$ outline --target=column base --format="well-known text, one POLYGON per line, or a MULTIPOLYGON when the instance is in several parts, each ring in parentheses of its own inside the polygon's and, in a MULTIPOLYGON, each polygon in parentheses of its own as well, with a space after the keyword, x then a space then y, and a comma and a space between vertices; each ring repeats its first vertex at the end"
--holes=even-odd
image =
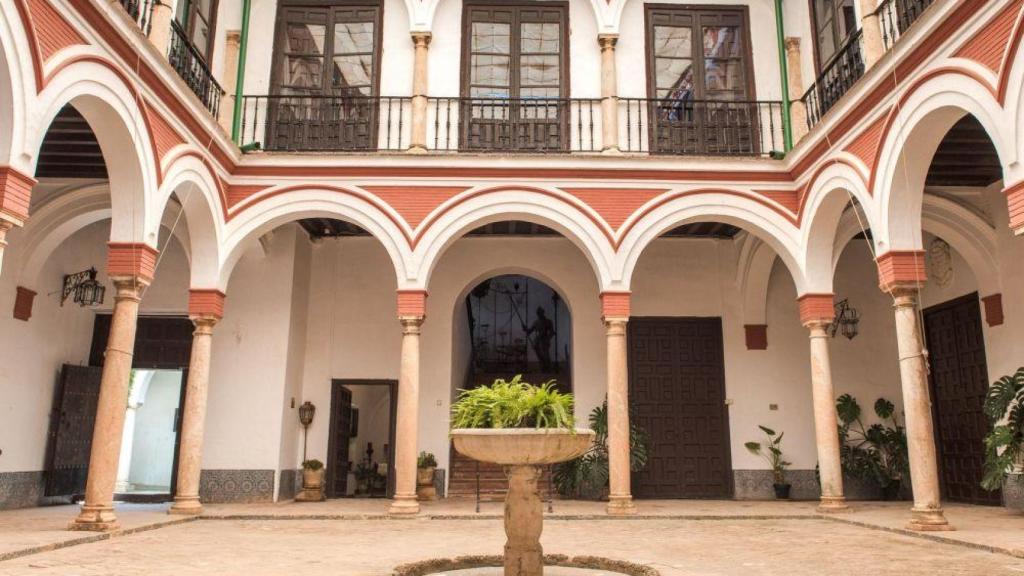
POLYGON ((955 531, 955 527, 949 524, 941 508, 932 508, 926 509, 912 508, 911 512, 912 516, 906 527, 910 530, 931 532, 932 531, 955 531))
POLYGON ((400 495, 396 494, 387 513, 392 516, 404 517, 415 516, 420 512, 420 505, 415 495, 400 495))
POLYGON ((119 529, 120 525, 112 506, 103 506, 83 505, 79 515, 68 525, 68 530, 81 531, 106 532, 119 529))
POLYGON ((202 505, 198 496, 186 496, 184 497, 175 497, 174 502, 170 509, 168 510, 168 514, 177 515, 190 515, 194 516, 202 513, 203 509, 202 505))
POLYGON ((822 496, 819 504, 816 510, 820 513, 840 513, 849 512, 850 508, 843 496, 822 496))
POLYGON ((426 147, 422 145, 413 145, 405 151, 409 154, 419 155, 429 153, 426 147))
POLYGON ((607 155, 620 155, 623 153, 617 145, 613 146, 606 147, 602 149, 601 153, 607 155))
POLYGON ((637 510, 634 502, 631 496, 610 496, 606 511, 609 516, 631 516, 636 514, 637 510))

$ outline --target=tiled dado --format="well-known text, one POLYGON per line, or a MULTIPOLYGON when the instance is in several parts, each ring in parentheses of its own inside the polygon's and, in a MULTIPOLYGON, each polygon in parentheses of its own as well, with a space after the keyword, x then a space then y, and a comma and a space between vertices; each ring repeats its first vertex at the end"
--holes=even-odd
MULTIPOLYGON (((770 500, 775 498, 772 472, 768 470, 734 470, 734 498, 742 500, 770 500)), ((795 500, 816 500, 820 498, 820 489, 814 470, 787 470, 786 475, 787 481, 792 485, 791 492, 791 498, 795 500)))
POLYGON ((43 471, 28 471, 24 472, 6 472, 0 473, 0 510, 5 510, 37 506, 42 502, 45 486, 45 480, 43 471))
POLYGON ((200 497, 202 502, 211 503, 247 503, 270 502, 274 501, 274 492, 275 470, 202 470, 200 480, 200 497))

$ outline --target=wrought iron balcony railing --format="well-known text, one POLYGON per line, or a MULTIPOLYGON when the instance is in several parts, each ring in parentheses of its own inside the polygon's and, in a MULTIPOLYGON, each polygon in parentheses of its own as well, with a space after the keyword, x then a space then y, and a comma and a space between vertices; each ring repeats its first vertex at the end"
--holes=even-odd
POLYGON ((878 17, 881 30, 883 43, 886 50, 891 49, 899 39, 921 15, 927 8, 933 4, 935 0, 883 0, 875 12, 878 17))
POLYGON ((148 36, 151 32, 152 24, 152 13, 154 5, 160 0, 119 0, 122 6, 130 17, 138 24, 143 33, 148 36))
POLYGON ((214 117, 218 116, 220 103, 225 93, 213 76, 202 55, 190 41, 184 31, 176 20, 171 20, 171 27, 172 32, 168 50, 168 60, 171 65, 214 117))
MULTIPOLYGON (((248 150, 260 148, 270 151, 318 152, 323 151, 405 151, 416 143, 432 151, 480 153, 595 153, 607 148, 603 140, 601 99, 546 98, 532 99, 430 97, 424 102, 426 123, 421 142, 413 143, 412 113, 414 102, 412 97, 367 97, 361 96, 278 95, 272 96, 247 96, 243 98, 242 147, 248 150)), ((618 99, 616 114, 618 141, 614 143, 622 152, 681 155, 766 155, 782 146, 782 106, 780 102, 704 101, 680 99, 618 99)))
POLYGON ((859 30, 851 35, 827 64, 815 82, 802 98, 806 111, 808 128, 813 128, 821 119, 854 85, 864 74, 866 69, 862 51, 862 32, 859 30))

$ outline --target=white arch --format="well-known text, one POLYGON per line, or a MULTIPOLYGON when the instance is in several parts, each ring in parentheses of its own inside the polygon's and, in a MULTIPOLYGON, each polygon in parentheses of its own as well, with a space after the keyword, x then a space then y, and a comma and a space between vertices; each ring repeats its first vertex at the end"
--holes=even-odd
POLYGON ((96 136, 104 157, 109 178, 113 211, 112 215, 111 242, 144 242, 149 205, 157 189, 157 181, 154 158, 143 113, 137 106, 135 92, 121 81, 121 77, 105 66, 90 60, 72 62, 51 79, 43 93, 39 95, 40 109, 45 111, 29 139, 28 148, 33 151, 33 173, 39 150, 48 128, 61 109, 68 104, 73 105, 87 121, 96 136))
POLYGON ((552 189, 542 192, 538 189, 520 188, 503 188, 492 190, 470 190, 453 197, 437 208, 432 214, 441 214, 425 231, 417 244, 415 254, 417 288, 426 289, 433 271, 441 257, 451 244, 473 229, 498 221, 519 220, 544 225, 556 230, 575 244, 591 264, 600 290, 612 289, 614 285, 611 263, 613 250, 605 231, 596 223, 594 214, 586 212, 574 197, 564 192, 552 189))
MULTIPOLYGON (((221 199, 216 180, 203 162, 194 156, 184 156, 177 159, 166 170, 164 181, 153 204, 154 213, 146 220, 159 222, 172 212, 181 212, 181 221, 187 224, 187 235, 189 250, 195 256, 191 260, 191 286, 199 288, 216 286, 220 278, 220 251, 224 225, 221 199), (173 210, 168 207, 172 194, 177 197, 179 207, 173 210)), ((158 235, 156 230, 147 229, 147 239, 155 241, 158 235)))
POLYGON ((753 235, 747 235, 740 250, 739 263, 737 270, 737 284, 743 297, 743 316, 744 324, 753 325, 763 325, 767 323, 767 298, 771 275, 777 255, 770 245, 753 235))
POLYGON ((615 265, 620 288, 628 289, 637 263, 642 253, 650 243, 670 230, 686 223, 714 221, 738 226, 753 234, 771 246, 786 264, 793 277, 799 294, 808 293, 804 272, 800 265, 799 230, 795 224, 771 208, 755 200, 756 194, 736 191, 710 190, 699 194, 680 195, 662 204, 639 219, 622 240, 616 256, 615 265))
POLYGON ((823 170, 812 184, 802 213, 801 244, 804 248, 800 261, 807 274, 809 284, 808 289, 810 293, 831 293, 833 286, 833 256, 836 234, 843 216, 848 212, 855 218, 859 213, 861 225, 870 230, 876 230, 875 200, 870 196, 862 178, 851 166, 841 163, 833 163, 823 170), (856 204, 851 207, 851 198, 856 204))
POLYGON ((900 107, 888 136, 884 142, 875 180, 873 194, 879 205, 878 225, 875 229, 875 241, 879 254, 894 250, 921 249, 921 210, 925 179, 935 152, 950 128, 968 112, 979 121, 989 135, 1005 169, 1012 146, 1006 119, 1001 108, 986 87, 966 75, 949 73, 933 78, 920 85, 900 107))
MULTIPOLYGON (((922 214, 922 229, 946 241, 961 255, 971 268, 977 283, 978 290, 983 295, 1001 292, 1001 276, 998 264, 997 234, 993 226, 972 210, 949 199, 931 194, 924 195, 922 214)), ((836 270, 845 247, 862 231, 854 213, 847 210, 837 227, 832 259, 832 270, 836 270)))
POLYGON ((25 103, 31 101, 30 92, 34 94, 35 88, 34 68, 29 50, 30 44, 20 24, 20 17, 13 2, 0 4, 0 126, 5 126, 0 135, 0 164, 9 164, 26 173, 31 173, 29 155, 25 154, 26 129, 28 112, 25 103))
POLYGON ((278 194, 271 191, 258 200, 258 208, 244 209, 233 217, 224 228, 216 288, 225 292, 235 265, 247 247, 247 243, 284 224, 306 218, 322 217, 340 219, 354 224, 365 230, 380 241, 389 255, 395 268, 398 289, 413 289, 419 287, 409 276, 411 253, 402 231, 394 222, 391 216, 369 201, 370 195, 341 189, 311 186, 300 190, 291 190, 278 194))

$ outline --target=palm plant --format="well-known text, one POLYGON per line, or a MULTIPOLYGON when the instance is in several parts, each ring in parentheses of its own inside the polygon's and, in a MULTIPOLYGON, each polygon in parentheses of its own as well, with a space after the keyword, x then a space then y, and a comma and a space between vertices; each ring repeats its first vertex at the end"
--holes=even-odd
POLYGON ((991 385, 982 410, 992 423, 993 429, 985 438, 985 472, 981 485, 987 490, 997 490, 1005 484, 1008 475, 1024 456, 1024 366, 1012 376, 1004 376, 991 385))
POLYGON ((573 396, 558 391, 553 380, 537 386, 522 381, 521 375, 517 375, 511 380, 498 379, 491 385, 461 391, 452 408, 451 425, 453 429, 474 428, 555 428, 572 429, 574 424, 573 407, 574 403, 573 396))
MULTIPOLYGON (((602 405, 593 409, 589 416, 590 427, 596 434, 595 442, 589 451, 579 458, 555 466, 552 475, 552 481, 560 495, 567 497, 597 499, 603 498, 607 493, 609 486, 609 469, 607 439, 608 430, 607 419, 607 400, 602 405)), ((635 423, 631 417, 630 432, 630 467, 633 472, 641 471, 646 467, 649 455, 647 436, 635 423)))
POLYGON ((895 404, 884 398, 878 398, 873 407, 875 413, 882 422, 866 427, 861 418, 862 410, 856 399, 847 393, 837 398, 836 409, 841 423, 839 427, 841 461, 844 471, 856 478, 875 481, 891 495, 895 496, 899 491, 904 479, 909 477, 909 460, 905 428, 900 423, 896 415, 895 404))

